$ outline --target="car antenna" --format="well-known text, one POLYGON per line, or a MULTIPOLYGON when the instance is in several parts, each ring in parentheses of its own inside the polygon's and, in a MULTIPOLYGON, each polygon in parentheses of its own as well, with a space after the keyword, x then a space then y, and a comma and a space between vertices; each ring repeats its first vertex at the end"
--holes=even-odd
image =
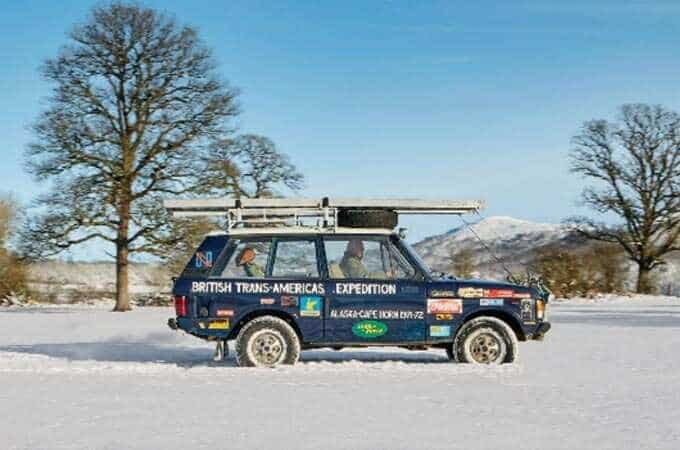
MULTIPOLYGON (((476 238, 481 244, 485 250, 487 250, 492 257, 504 270, 508 275, 508 279, 512 281, 516 279, 514 274, 510 270, 507 266, 492 250, 483 239, 479 236, 468 222, 463 219, 462 215, 458 216, 463 223, 470 231, 476 238)), ((482 219, 485 219, 477 210, 476 214, 482 219)))

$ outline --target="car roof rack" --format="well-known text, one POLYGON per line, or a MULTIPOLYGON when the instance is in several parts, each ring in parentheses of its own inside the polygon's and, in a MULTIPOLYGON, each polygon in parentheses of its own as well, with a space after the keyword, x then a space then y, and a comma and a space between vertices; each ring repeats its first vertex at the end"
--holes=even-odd
POLYGON ((245 199, 223 198, 179 200, 166 200, 163 205, 175 217, 199 217, 212 216, 227 217, 227 228, 231 229, 238 226, 249 227, 260 227, 265 225, 282 226, 313 226, 317 228, 338 228, 338 210, 377 210, 392 211, 400 215, 411 214, 438 214, 459 215, 477 212, 484 207, 482 201, 433 200, 415 199, 340 198, 324 197, 320 199, 300 198, 249 198, 245 199), (308 221, 316 219, 316 225, 304 225, 308 221))

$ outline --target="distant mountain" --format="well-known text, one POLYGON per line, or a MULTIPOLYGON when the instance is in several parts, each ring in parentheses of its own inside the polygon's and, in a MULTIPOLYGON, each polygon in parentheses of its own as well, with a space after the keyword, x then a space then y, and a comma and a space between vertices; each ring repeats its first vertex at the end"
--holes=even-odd
MULTIPOLYGON (((482 239, 494 254, 515 273, 523 273, 523 265, 531 261, 532 254, 535 250, 549 245, 556 244, 564 248, 573 250, 584 249, 591 244, 576 234, 569 226, 537 223, 510 217, 497 216, 484 219, 470 226, 473 231, 464 226, 452 229, 446 233, 429 237, 415 244, 415 248, 424 261, 437 271, 450 272, 451 256, 462 249, 471 249, 480 276, 504 280, 505 274, 502 267, 484 247, 475 235, 482 239)), ((665 285, 676 285, 680 291, 680 253, 669 258, 669 264, 658 272, 659 281, 665 285)), ((631 264, 629 278, 635 273, 631 264)))

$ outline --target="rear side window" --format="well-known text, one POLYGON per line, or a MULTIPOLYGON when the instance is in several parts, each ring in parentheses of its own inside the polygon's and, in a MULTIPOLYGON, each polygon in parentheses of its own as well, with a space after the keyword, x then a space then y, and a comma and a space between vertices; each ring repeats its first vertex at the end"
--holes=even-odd
POLYGON ((232 242, 219 266, 213 275, 222 278, 264 278, 266 274, 271 247, 271 240, 248 240, 232 241, 232 242))
POLYGON ((194 254, 182 273, 182 277, 195 278, 208 277, 213 270, 218 257, 225 247, 227 242, 226 236, 207 236, 204 240, 194 254))
POLYGON ((272 270, 272 276, 280 278, 319 278, 316 247, 316 242, 313 240, 282 240, 277 242, 276 247, 275 257, 272 270))

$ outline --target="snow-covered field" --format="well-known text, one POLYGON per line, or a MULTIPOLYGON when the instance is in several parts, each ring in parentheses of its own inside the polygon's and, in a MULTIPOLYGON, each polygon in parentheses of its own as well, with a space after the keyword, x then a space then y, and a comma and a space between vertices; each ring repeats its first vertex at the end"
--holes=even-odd
POLYGON ((165 327, 170 308, 142 308, 129 313, 111 313, 103 307, 20 308, 0 310, 0 449, 220 449, 224 448, 357 449, 440 449, 463 448, 545 449, 603 449, 680 448, 680 299, 656 298, 608 298, 595 302, 555 303, 550 313, 554 328, 544 342, 520 344, 520 363, 494 368, 449 364, 442 351, 414 352, 386 349, 303 352, 301 365, 277 369, 244 369, 235 367, 232 358, 222 364, 211 363, 212 346, 165 327))

